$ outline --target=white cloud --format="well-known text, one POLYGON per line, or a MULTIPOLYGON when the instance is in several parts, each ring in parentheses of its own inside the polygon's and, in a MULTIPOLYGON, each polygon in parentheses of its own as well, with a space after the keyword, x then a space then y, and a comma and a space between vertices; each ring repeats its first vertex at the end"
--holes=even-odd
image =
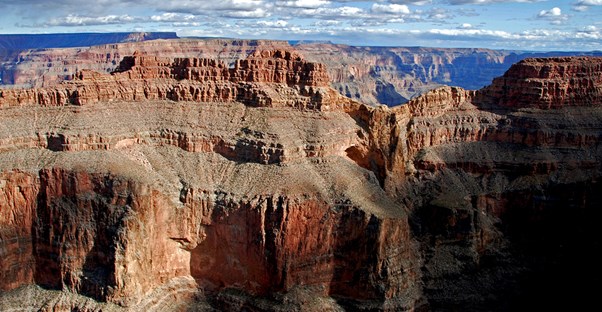
MULTIPOLYGON (((396 4, 406 4, 421 5, 432 4, 433 2, 433 0, 389 0, 388 2, 396 4)), ((381 2, 380 0, 379 2, 381 2)))
POLYGON ((278 6, 288 7, 301 8, 317 8, 325 5, 330 4, 330 1, 322 0, 300 0, 288 1, 276 0, 275 3, 278 6))
POLYGON ((557 7, 555 7, 549 10, 543 10, 537 15, 540 17, 554 17, 561 16, 562 14, 561 9, 557 7))
POLYGON ((383 5, 375 3, 376 4, 373 4, 371 8, 371 12, 375 13, 394 14, 398 14, 402 15, 411 13, 407 5, 393 4, 383 4, 383 5))
POLYGON ((325 20, 321 21, 317 21, 311 24, 311 26, 322 27, 330 27, 337 26, 341 24, 341 21, 335 20, 325 20))
POLYGON ((270 16, 270 13, 265 10, 261 8, 256 8, 258 9, 250 10, 242 10, 226 11, 220 15, 224 16, 222 17, 241 18, 262 18, 270 16))
POLYGON ((538 2, 542 0, 448 0, 447 2, 453 5, 474 4, 483 4, 504 3, 512 3, 510 2, 519 3, 525 3, 538 2))
POLYGON ((580 12, 586 11, 592 6, 602 6, 602 0, 578 0, 574 5, 572 9, 575 11, 579 11, 580 12))
MULTIPOLYGON (((352 44, 372 44, 479 47, 538 49, 602 49, 601 22, 592 14, 567 13, 571 7, 573 11, 593 10, 595 6, 602 6, 602 0, 571 0, 564 3, 540 0, 377 0, 373 1, 357 0, 223 0, 213 1, 191 0, 97 0, 82 4, 82 0, 0 0, 0 9, 5 13, 2 28, 17 32, 24 29, 10 26, 16 25, 31 27, 24 32, 54 31, 63 33, 68 26, 81 31, 129 31, 133 29, 142 29, 146 31, 165 30, 178 31, 179 35, 217 36, 250 38, 327 40, 352 44), (518 17, 506 23, 508 16, 502 11, 494 24, 483 20, 479 15, 496 9, 487 5, 504 3, 533 2, 549 3, 542 12, 540 7, 523 20, 518 17), (577 25, 570 25, 576 17, 583 18, 577 25), (527 30, 537 24, 544 29, 527 30), (488 25, 502 25, 495 29, 486 29, 488 25), (545 29, 548 23, 561 26, 545 29), (398 23, 417 23, 404 26, 398 23), (78 12, 69 15, 64 12, 78 12)), ((535 6, 523 5, 527 9, 535 6)))
POLYGON ((256 24, 263 27, 284 28, 288 25, 288 22, 284 20, 278 20, 276 21, 258 21, 256 24))
POLYGON ((602 31, 598 28, 596 26, 590 25, 581 30, 576 33, 576 36, 580 39, 601 40, 602 38, 602 31))
POLYGON ((170 13, 164 13, 160 15, 154 15, 150 17, 150 20, 154 22, 175 22, 179 23, 188 21, 196 19, 195 15, 190 14, 170 13))
POLYGON ((426 12, 428 21, 429 20, 450 20, 454 17, 450 14, 450 12, 444 9, 440 8, 434 8, 426 12))
POLYGON ((73 15, 70 14, 64 17, 52 19, 42 26, 87 26, 96 25, 119 24, 133 22, 138 19, 128 15, 112 15, 93 17, 73 15))
POLYGON ((384 44, 392 46, 411 46, 452 47, 485 47, 503 49, 532 50, 578 50, 582 51, 602 49, 602 37, 600 29, 594 26, 590 26, 577 31, 567 31, 544 29, 537 29, 519 32, 511 32, 503 30, 470 28, 466 29, 451 29, 441 28, 422 30, 415 29, 409 30, 396 29, 387 26, 372 28, 360 28, 340 23, 334 23, 327 27, 306 26, 288 24, 284 27, 266 29, 261 24, 246 22, 233 25, 216 24, 213 33, 208 30, 198 30, 192 29, 177 33, 181 35, 210 35, 227 37, 260 38, 289 40, 293 38, 297 40, 324 40, 353 45, 365 45, 380 46, 384 44))
POLYGON ((581 0, 577 2, 577 5, 596 6, 602 6, 602 0, 581 0))
POLYGON ((268 8, 272 5, 263 0, 230 0, 208 1, 187 0, 171 1, 160 1, 152 0, 152 2, 156 2, 155 7, 159 10, 166 12, 185 13, 198 15, 217 16, 227 17, 258 18, 269 16, 268 8))
POLYGON ((565 22, 569 19, 568 15, 562 13, 561 9, 557 7, 555 7, 549 10, 541 10, 537 16, 537 17, 541 19, 545 19, 556 25, 561 24, 565 22))
POLYGON ((488 38, 511 39, 516 38, 516 35, 505 31, 493 30, 467 29, 432 29, 427 32, 435 35, 440 35, 454 37, 472 38, 474 39, 486 37, 488 38))
POLYGON ((328 8, 304 9, 299 12, 299 15, 306 17, 323 19, 334 20, 338 18, 359 18, 366 17, 366 12, 362 9, 357 7, 343 6, 344 7, 328 8))

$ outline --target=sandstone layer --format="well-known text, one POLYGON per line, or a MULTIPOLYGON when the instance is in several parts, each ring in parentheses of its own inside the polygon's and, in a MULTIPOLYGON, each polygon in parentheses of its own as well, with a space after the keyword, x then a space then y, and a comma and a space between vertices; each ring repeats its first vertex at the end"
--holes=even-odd
POLYGON ((230 65, 207 58, 164 58, 143 53, 124 58, 118 70, 110 75, 81 71, 70 81, 44 89, 2 90, 0 106, 0 307, 9 311, 24 304, 17 298, 29 298, 27 310, 85 311, 236 310, 282 311, 351 310, 515 310, 525 308, 578 308, 590 305, 596 296, 580 281, 585 275, 597 280, 600 246, 594 222, 601 214, 602 102, 599 98, 601 58, 532 59, 519 63, 489 87, 474 92, 455 87, 438 88, 395 108, 366 106, 342 96, 330 87, 325 66, 307 61, 290 48, 252 52, 247 59, 230 65), (504 85, 520 86, 529 101, 515 101, 517 91, 504 85), (552 295, 559 300, 549 303, 542 299, 552 295))

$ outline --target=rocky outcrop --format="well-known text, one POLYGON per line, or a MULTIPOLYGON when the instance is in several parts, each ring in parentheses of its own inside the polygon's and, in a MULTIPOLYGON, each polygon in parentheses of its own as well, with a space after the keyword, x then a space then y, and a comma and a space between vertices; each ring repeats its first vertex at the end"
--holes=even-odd
POLYGON ((133 55, 137 50, 150 55, 159 55, 171 58, 187 58, 192 57, 218 59, 231 66, 235 61, 244 59, 258 50, 268 50, 291 49, 287 42, 260 40, 234 40, 218 39, 208 40, 186 39, 165 39, 163 40, 149 40, 138 42, 119 43, 94 45, 87 48, 64 48, 21 50, 11 52, 5 58, 4 66, 0 66, 0 78, 3 85, 34 88, 53 86, 65 80, 71 80, 76 73, 83 70, 91 70, 101 72, 113 72, 118 68, 124 57, 133 55))
POLYGON ((46 106, 46 102, 2 106, 0 140, 0 275, 0 303, 7 311, 21 305, 14 297, 23 294, 45 299, 31 309, 130 310, 341 310, 510 310, 540 306, 549 293, 560 299, 565 291, 570 299, 554 301, 554 307, 587 307, 594 295, 575 303, 578 293, 592 294, 578 279, 597 267, 599 244, 595 222, 600 216, 602 112, 597 96, 596 59, 536 59, 517 64, 505 75, 517 81, 549 81, 534 104, 498 99, 495 85, 476 92, 452 86, 435 89, 398 107, 372 106, 346 99, 329 88, 325 67, 305 61, 288 49, 253 53, 247 60, 228 64, 206 58, 164 58, 141 54, 126 58, 112 75, 84 71, 58 91, 78 86, 68 105, 46 106), (543 105, 558 85, 586 86, 561 105, 543 105), (550 68, 571 68, 569 76, 540 76, 541 71, 525 70, 544 63, 550 68), (191 87, 218 91, 202 98, 191 97, 191 87), (555 290, 558 284, 571 285, 571 289, 555 290), (559 277, 555 283, 545 276, 559 277))
POLYGON ((245 60, 236 62, 232 69, 220 61, 197 58, 178 58, 174 60, 152 56, 136 55, 124 58, 117 72, 110 75, 106 75, 90 71, 77 72, 73 80, 58 86, 39 89, 17 89, 0 91, 0 106, 31 105, 55 106, 72 104, 83 105, 99 102, 117 101, 164 100, 206 102, 226 102, 239 101, 252 106, 270 107, 287 106, 311 109, 321 109, 327 90, 321 90, 328 86, 328 77, 322 64, 304 62, 299 55, 289 51, 280 50, 257 52, 245 60))
POLYGON ((594 58, 576 57, 574 58, 561 58, 547 59, 541 58, 524 60, 513 66, 501 77, 494 79, 492 85, 479 92, 481 105, 487 104, 513 108, 539 108, 543 109, 558 108, 566 106, 599 106, 602 101, 602 58, 594 58))

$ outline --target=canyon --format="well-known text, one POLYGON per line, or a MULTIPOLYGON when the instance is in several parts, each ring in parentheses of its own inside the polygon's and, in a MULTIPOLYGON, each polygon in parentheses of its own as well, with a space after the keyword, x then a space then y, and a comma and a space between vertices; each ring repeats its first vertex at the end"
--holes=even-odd
POLYGON ((317 311, 363 310, 368 311, 497 311, 588 307, 595 302, 594 291, 583 280, 599 281, 600 242, 596 224, 601 203, 602 57, 525 58, 479 91, 449 85, 426 91, 400 106, 370 105, 343 95, 336 86, 338 69, 307 56, 304 49, 277 42, 228 41, 228 50, 214 43, 223 41, 189 39, 172 46, 160 40, 117 45, 132 50, 107 72, 107 56, 91 63, 98 68, 79 68, 67 79, 27 89, 0 89, 0 309, 48 311, 317 311), (181 55, 205 45, 205 55, 181 55))

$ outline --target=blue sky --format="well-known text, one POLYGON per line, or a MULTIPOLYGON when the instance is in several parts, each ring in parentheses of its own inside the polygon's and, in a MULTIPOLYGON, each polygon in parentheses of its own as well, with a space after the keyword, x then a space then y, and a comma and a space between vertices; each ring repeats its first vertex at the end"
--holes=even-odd
POLYGON ((175 31, 180 36, 227 37, 261 39, 308 40, 324 40, 353 45, 392 46, 470 47, 531 50, 568 50, 581 51, 602 50, 602 0, 569 0, 565 1, 539 0, 385 0, 379 1, 331 0, 228 0, 210 1, 188 0, 53 0, 0 0, 0 33, 45 33, 135 31, 175 31))

